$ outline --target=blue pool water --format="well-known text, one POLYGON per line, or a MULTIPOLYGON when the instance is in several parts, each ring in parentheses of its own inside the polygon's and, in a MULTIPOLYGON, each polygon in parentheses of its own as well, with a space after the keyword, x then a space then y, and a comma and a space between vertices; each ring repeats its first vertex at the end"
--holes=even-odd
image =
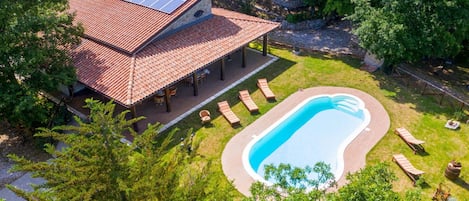
MULTIPOLYGON (((248 144, 243 153, 243 158, 244 166, 255 179, 262 181, 264 176, 264 166, 270 164, 277 165, 281 163, 287 163, 293 166, 303 168, 307 166, 313 167, 318 162, 322 161, 330 165, 337 180, 343 172, 343 154, 345 147, 369 124, 369 112, 365 109, 363 101, 354 96, 346 94, 336 94, 334 95, 325 95, 313 97, 300 104, 248 144)), ((313 172, 309 177, 313 179, 317 176, 313 172)))

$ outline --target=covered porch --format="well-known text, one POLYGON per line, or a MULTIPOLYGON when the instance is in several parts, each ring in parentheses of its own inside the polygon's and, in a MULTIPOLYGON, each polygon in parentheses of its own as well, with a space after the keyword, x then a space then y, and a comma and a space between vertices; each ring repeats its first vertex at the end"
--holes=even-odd
MULTIPOLYGON (((161 122, 164 126, 164 130, 191 113, 200 110, 201 107, 248 77, 253 75, 277 59, 271 55, 263 56, 262 52, 246 48, 245 55, 245 67, 243 67, 243 52, 241 49, 231 54, 229 58, 225 57, 223 60, 225 66, 221 68, 222 60, 219 60, 203 68, 211 71, 205 77, 197 82, 197 95, 194 94, 194 85, 184 79, 172 85, 177 88, 175 96, 169 96, 169 101, 171 109, 169 113, 166 101, 162 102, 155 101, 156 94, 152 97, 146 99, 130 108, 128 108, 116 103, 116 112, 120 112, 125 110, 130 109, 132 115, 137 117, 142 116, 147 117, 136 125, 139 131, 145 130, 148 123, 161 122), (222 81, 222 69, 225 72, 222 81)), ((89 110, 83 108, 84 100, 91 97, 106 102, 110 100, 100 94, 89 89, 87 89, 76 94, 68 105, 86 116, 89 114, 89 110)), ((209 111, 215 113, 218 111, 209 111)))

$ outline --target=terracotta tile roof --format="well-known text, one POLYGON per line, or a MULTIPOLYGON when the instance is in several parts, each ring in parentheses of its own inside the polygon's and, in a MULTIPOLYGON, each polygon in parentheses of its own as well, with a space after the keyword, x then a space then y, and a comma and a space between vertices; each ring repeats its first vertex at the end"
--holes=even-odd
POLYGON ((89 40, 84 39, 79 47, 75 49, 73 55, 74 63, 77 68, 77 74, 78 80, 93 89, 115 100, 121 104, 127 103, 130 98, 128 93, 129 79, 130 73, 132 69, 132 60, 130 56, 113 50, 89 40))
POLYGON ((75 52, 80 56, 75 57, 79 81, 83 83, 126 106, 131 106, 154 94, 157 90, 171 85, 189 75, 193 72, 213 62, 238 49, 242 46, 276 28, 279 24, 258 18, 218 8, 212 8, 213 17, 203 22, 183 30, 161 40, 151 43, 136 55, 135 59, 90 41, 85 41, 75 52))
POLYGON ((188 0, 171 14, 168 14, 121 0, 69 0, 70 12, 76 12, 75 21, 83 24, 85 31, 85 36, 91 39, 100 41, 106 44, 114 46, 129 53, 133 52, 153 36, 161 31, 169 24, 196 3, 199 0, 188 0))

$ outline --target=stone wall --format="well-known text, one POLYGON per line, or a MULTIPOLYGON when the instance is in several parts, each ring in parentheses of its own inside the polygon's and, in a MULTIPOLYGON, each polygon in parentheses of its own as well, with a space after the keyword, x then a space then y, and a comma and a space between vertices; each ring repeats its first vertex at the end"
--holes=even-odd
POLYGON ((311 20, 295 23, 290 23, 285 20, 284 19, 281 23, 280 29, 287 30, 317 30, 323 28, 326 24, 325 20, 319 19, 315 19, 317 20, 311 20))
POLYGON ((197 20, 203 19, 211 15, 211 11, 212 5, 211 0, 201 0, 200 2, 195 5, 178 19, 174 22, 169 25, 164 31, 157 36, 157 38, 166 34, 170 32, 191 24, 197 22, 197 20), (194 15, 198 10, 202 10, 203 14, 199 17, 195 17, 194 15))

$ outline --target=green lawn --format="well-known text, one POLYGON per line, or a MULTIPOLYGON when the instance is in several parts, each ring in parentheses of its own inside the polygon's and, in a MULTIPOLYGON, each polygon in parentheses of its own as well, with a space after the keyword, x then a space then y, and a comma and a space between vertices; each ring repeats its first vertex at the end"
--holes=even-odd
POLYGON ((439 183, 443 182, 451 189, 451 193, 459 200, 469 197, 469 185, 465 184, 464 180, 469 181, 469 173, 464 165, 469 165, 469 158, 467 146, 469 142, 469 126, 463 123, 461 129, 456 131, 445 129, 444 125, 446 121, 454 113, 454 108, 449 104, 438 105, 438 97, 420 95, 419 90, 412 85, 407 88, 396 79, 380 72, 370 73, 359 70, 360 60, 348 57, 338 58, 317 54, 313 54, 298 56, 293 54, 288 50, 270 48, 271 54, 278 56, 279 60, 238 86, 232 89, 204 107, 212 111, 213 119, 211 126, 202 127, 197 112, 175 125, 181 130, 176 137, 182 136, 191 127, 196 134, 195 141, 200 143, 194 163, 195 168, 199 168, 208 164, 207 161, 212 160, 208 174, 214 179, 206 187, 215 189, 221 186, 229 187, 236 196, 243 197, 230 184, 223 173, 221 165, 221 154, 225 145, 233 136, 291 94, 302 88, 321 86, 338 86, 355 88, 367 92, 381 102, 388 112, 391 119, 391 127, 386 135, 372 150, 367 157, 368 165, 383 161, 389 162, 392 169, 400 179, 395 184, 395 190, 399 192, 414 188, 410 180, 397 165, 391 162, 392 154, 402 153, 418 168, 426 172, 424 178, 427 185, 423 186, 424 198, 430 199, 439 183), (426 141, 425 148, 429 154, 423 155, 414 155, 412 151, 398 136, 393 133, 393 128, 405 126, 415 137, 426 141), (228 100, 233 110, 241 118, 241 126, 233 129, 224 118, 217 112, 216 103, 221 100, 228 100), (237 98, 237 92, 242 89, 249 89, 253 100, 258 104, 261 114, 251 115, 244 106, 237 98), (462 181, 452 182, 444 177, 444 171, 447 164, 452 159, 460 161, 463 166, 461 175, 462 181), (277 102, 267 102, 256 86, 256 78, 265 77, 269 80, 270 87, 277 96, 277 102))

